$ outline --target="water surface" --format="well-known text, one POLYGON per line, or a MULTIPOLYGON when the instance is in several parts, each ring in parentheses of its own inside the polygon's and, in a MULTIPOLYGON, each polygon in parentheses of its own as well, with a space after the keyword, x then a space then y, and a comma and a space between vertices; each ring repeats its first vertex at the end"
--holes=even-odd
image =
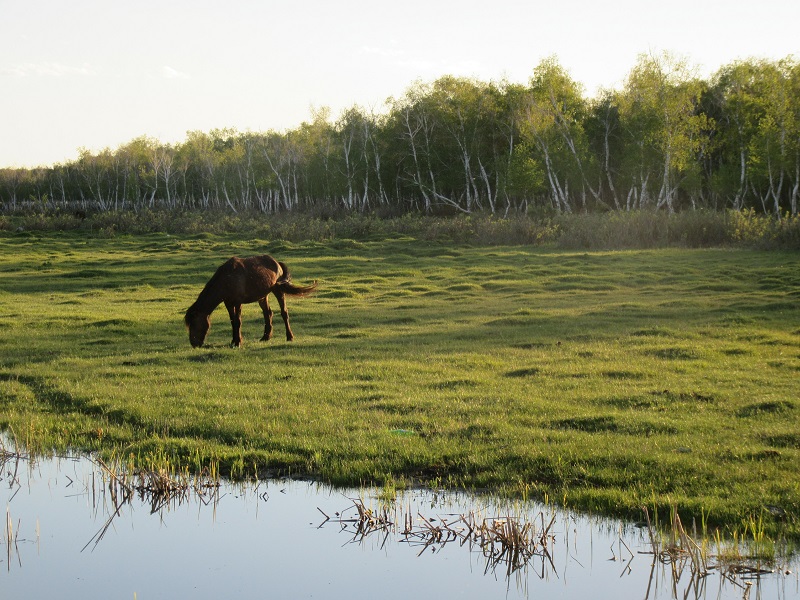
POLYGON ((211 598, 245 596, 253 598, 466 598, 565 598, 612 597, 619 599, 714 598, 800 599, 796 562, 775 573, 759 577, 727 579, 716 569, 704 577, 694 577, 687 566, 654 558, 647 530, 623 523, 560 512, 540 505, 500 506, 469 495, 431 491, 407 491, 388 507, 366 490, 338 490, 303 481, 267 481, 242 486, 228 483, 154 507, 152 494, 125 499, 113 494, 107 473, 89 458, 32 459, 6 460, 0 478, 6 509, 0 578, 7 598, 211 598), (516 523, 529 523, 534 531, 547 531, 545 544, 523 562, 489 553, 467 535, 461 518, 467 514, 476 520, 512 515, 516 523), (394 526, 368 525, 359 516, 358 507, 389 516, 394 526), (445 525, 463 536, 433 540, 426 532, 447 530, 445 525))

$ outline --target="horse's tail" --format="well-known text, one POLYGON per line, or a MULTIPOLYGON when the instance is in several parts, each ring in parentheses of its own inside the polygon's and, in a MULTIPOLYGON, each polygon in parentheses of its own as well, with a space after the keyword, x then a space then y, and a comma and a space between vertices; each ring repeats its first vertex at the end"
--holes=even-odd
POLYGON ((291 276, 288 268, 286 264, 282 262, 277 262, 281 268, 282 272, 276 283, 276 287, 285 294, 290 295, 303 297, 312 294, 317 288, 317 282, 307 286, 299 286, 291 283, 291 276))
POLYGON ((290 295, 304 297, 313 293, 317 288, 317 283, 315 282, 308 286, 297 286, 288 281, 277 283, 277 288, 285 294, 290 295))

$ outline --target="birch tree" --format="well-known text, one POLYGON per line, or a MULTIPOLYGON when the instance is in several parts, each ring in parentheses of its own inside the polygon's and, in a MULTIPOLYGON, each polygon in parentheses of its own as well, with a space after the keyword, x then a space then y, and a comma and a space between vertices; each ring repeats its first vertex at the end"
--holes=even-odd
POLYGON ((290 210, 298 203, 297 174, 299 153, 292 136, 288 134, 283 135, 275 132, 271 132, 262 138, 261 153, 271 173, 267 183, 274 191, 276 200, 271 207, 274 212, 278 209, 290 210))
POLYGON ((434 202, 440 201, 455 208, 460 208, 458 202, 440 193, 433 161, 433 141, 437 131, 437 123, 432 105, 426 93, 427 88, 419 83, 408 89, 404 98, 392 100, 392 111, 399 124, 398 128, 402 140, 407 146, 410 159, 399 176, 412 183, 422 200, 422 207, 425 213, 430 213, 434 202))
POLYGON ((712 192, 721 195, 729 206, 735 210, 742 210, 746 205, 746 201, 751 192, 751 168, 750 147, 761 117, 754 86, 759 77, 759 66, 751 61, 738 61, 722 68, 716 73, 710 90, 711 102, 706 111, 712 114, 718 125, 715 132, 716 143, 713 162, 710 167, 710 181, 712 192))
POLYGON ((186 172, 184 193, 195 197, 201 208, 208 208, 217 204, 219 196, 216 184, 216 171, 219 159, 214 147, 214 141, 210 134, 198 131, 189 131, 185 142, 181 145, 180 156, 186 172))
POLYGON ((790 211, 793 216, 798 216, 798 205, 800 201, 800 63, 787 59, 785 62, 786 66, 789 92, 792 126, 790 132, 789 147, 791 160, 789 166, 789 170, 792 186, 789 202, 790 211))
POLYGON ((337 176, 335 166, 336 144, 336 133, 330 121, 330 108, 324 107, 312 111, 312 121, 302 123, 300 127, 287 133, 291 139, 296 168, 292 173, 294 189, 298 191, 296 199, 298 207, 302 201, 308 206, 319 202, 332 203, 336 201, 338 193, 336 182, 337 176))
MULTIPOLYGON (((618 105, 613 92, 605 89, 591 104, 585 127, 589 142, 590 152, 598 166, 598 177, 603 183, 598 182, 598 191, 604 198, 609 198, 615 209, 619 210, 623 209, 617 187, 617 179, 620 172, 620 159, 622 152, 621 130, 618 105), (607 187, 607 191, 602 190, 603 185, 607 187)), ((608 201, 600 201, 604 205, 608 206, 608 201)))
POLYGON ((701 146, 701 135, 708 125, 707 117, 697 111, 702 88, 701 82, 693 78, 686 62, 665 53, 659 57, 643 54, 629 75, 623 92, 619 96, 620 121, 625 130, 628 147, 634 152, 628 152, 628 166, 631 194, 638 196, 638 206, 644 207, 652 203, 656 208, 666 207, 669 212, 674 212, 677 193, 682 182, 697 166, 697 153, 701 146))
POLYGON ((775 64, 768 64, 763 68, 759 81, 761 89, 757 99, 761 114, 754 134, 750 142, 749 149, 754 179, 758 179, 758 185, 754 187, 754 191, 760 198, 765 212, 770 211, 780 220, 781 214, 781 202, 789 185, 790 174, 794 173, 796 165, 794 149, 797 136, 796 99, 792 97, 791 66, 785 62, 775 64))
POLYGON ((460 164, 460 185, 450 178, 451 199, 458 197, 463 198, 463 202, 459 202, 459 207, 465 212, 471 212, 477 208, 481 208, 481 198, 485 198, 489 204, 490 210, 494 213, 495 194, 492 183, 486 170, 486 160, 481 158, 482 145, 489 140, 485 139, 488 128, 483 125, 489 122, 492 113, 491 98, 486 92, 486 86, 468 79, 451 77, 442 77, 433 84, 430 97, 436 109, 438 120, 448 139, 440 139, 437 147, 446 163, 460 164), (483 186, 479 188, 479 180, 483 186))
POLYGON ((344 112, 336 123, 335 128, 339 150, 338 171, 343 180, 342 201, 348 209, 364 210, 368 205, 370 170, 369 130, 370 125, 358 107, 352 107, 344 112))
POLYGON ((589 182, 589 171, 591 159, 588 153, 588 145, 583 125, 586 112, 586 104, 580 87, 552 57, 544 60, 534 71, 528 90, 528 98, 521 121, 521 134, 531 148, 535 149, 542 166, 549 188, 553 206, 558 212, 571 212, 574 205, 572 195, 577 188, 582 207, 586 208, 586 191, 590 191, 595 198, 599 200, 599 188, 589 182))

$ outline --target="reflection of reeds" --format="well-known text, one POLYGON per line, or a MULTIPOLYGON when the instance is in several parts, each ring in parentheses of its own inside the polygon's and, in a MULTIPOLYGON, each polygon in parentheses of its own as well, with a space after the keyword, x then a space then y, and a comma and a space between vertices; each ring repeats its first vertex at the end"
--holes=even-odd
POLYGON ((486 560, 486 572, 495 571, 500 567, 504 567, 506 576, 510 577, 515 572, 529 565, 534 557, 546 559, 550 566, 555 569, 549 550, 553 537, 551 530, 556 518, 554 513, 548 522, 543 512, 531 522, 515 516, 485 517, 471 511, 464 514, 454 515, 454 520, 441 519, 437 522, 418 514, 422 525, 414 528, 410 517, 406 520, 407 526, 403 533, 405 541, 421 545, 420 554, 437 544, 440 548, 448 543, 455 542, 462 546, 467 546, 472 550, 478 549, 486 560), (535 521, 541 519, 541 526, 537 527, 535 521))
POLYGON ((180 505, 192 499, 197 500, 207 505, 217 499, 220 485, 218 477, 206 470, 197 475, 193 475, 186 471, 175 473, 166 468, 139 468, 127 469, 117 465, 111 466, 98 457, 95 461, 100 468, 103 476, 104 489, 109 493, 110 507, 106 521, 99 531, 88 541, 83 550, 93 543, 95 547, 103 538, 124 506, 128 505, 136 498, 150 505, 151 514, 159 513, 166 508, 180 505))
MULTIPOLYGON (((551 532, 556 519, 555 513, 548 518, 541 512, 532 522, 516 516, 486 517, 472 511, 462 514, 448 515, 444 518, 427 517, 418 512, 415 517, 409 508, 403 511, 401 519, 393 519, 386 504, 376 510, 367 507, 361 499, 355 499, 351 507, 339 513, 333 521, 353 535, 352 542, 362 542, 375 533, 383 534, 382 547, 390 533, 399 534, 400 541, 420 548, 417 555, 422 555, 426 550, 436 551, 451 543, 467 547, 472 551, 480 551, 486 562, 485 572, 493 572, 502 567, 507 577, 528 566, 534 557, 540 558, 555 570, 550 550, 554 536, 551 532), (345 516, 354 511, 353 517, 345 516)), ((333 519, 319 509, 326 518, 322 525, 333 519)))
MULTIPOLYGON (((352 542, 362 542, 376 533, 383 532, 384 536, 383 542, 384 544, 394 524, 389 517, 387 505, 383 504, 381 508, 374 510, 368 507, 359 499, 351 499, 353 505, 344 511, 335 513, 335 522, 339 523, 343 531, 350 531, 353 535, 352 542), (344 513, 353 509, 357 512, 353 517, 345 518, 344 513)), ((325 518, 320 527, 332 520, 328 515, 318 508, 325 518)))
MULTIPOLYGON (((13 438, 13 449, 6 446, 6 436, 0 436, 0 467, 6 476, 8 476, 8 483, 10 489, 17 485, 17 493, 19 490, 19 470, 20 462, 28 457, 23 454, 15 436, 11 430, 13 438), (13 471, 6 466, 13 462, 13 471)), ((9 503, 16 495, 16 491, 9 500, 9 503)))
POLYGON ((166 506, 180 504, 186 501, 191 497, 205 500, 209 492, 215 493, 219 487, 219 479, 208 471, 203 471, 196 476, 187 471, 173 472, 167 468, 140 468, 126 469, 117 466, 113 467, 98 458, 96 462, 106 478, 107 486, 113 497, 122 497, 124 502, 129 502, 134 495, 150 504, 152 514, 158 512, 166 506))
MULTIPOLYGON (((424 515, 419 510, 413 511, 410 504, 402 507, 395 503, 386 503, 380 495, 379 509, 370 508, 360 499, 351 499, 352 505, 331 517, 318 508, 325 518, 320 527, 332 522, 340 524, 341 530, 352 534, 351 543, 365 543, 370 539, 379 541, 382 549, 391 535, 395 535, 397 541, 418 548, 417 555, 436 552, 449 545, 457 545, 479 553, 485 561, 485 573, 503 573, 509 582, 513 574, 521 586, 527 586, 526 574, 533 572, 541 579, 557 573, 553 550, 556 537, 552 530, 558 515, 540 512, 531 519, 512 515, 487 517, 475 511, 433 517, 424 515)), ((753 554, 739 554, 739 544, 733 546, 718 539, 715 554, 710 538, 687 531, 677 511, 673 510, 670 522, 662 526, 652 523, 645 508, 647 548, 637 553, 653 556, 645 599, 657 596, 659 587, 669 589, 673 598, 701 598, 706 594, 706 582, 712 573, 716 573, 722 584, 729 583, 741 589, 747 598, 752 583, 764 575, 776 572, 753 554)), ((630 556, 620 576, 631 573, 631 564, 636 556, 620 534, 619 541, 630 556)))
MULTIPOLYGON (((20 462, 26 458, 21 451, 12 429, 10 433, 13 437, 13 449, 6 446, 7 436, 0 436, 0 465, 3 475, 7 477, 9 489, 17 488, 8 500, 9 504, 21 488, 19 480, 19 470, 20 462), (13 462, 13 469, 9 464, 13 462)), ((5 527, 3 538, 7 551, 7 567, 9 571, 12 559, 15 554, 21 567, 21 559, 18 548, 20 523, 18 521, 16 531, 11 515, 10 506, 7 505, 7 511, 5 527)))
POLYGON ((645 600, 649 598, 653 585, 658 586, 657 575, 657 568, 659 564, 668 566, 671 571, 670 579, 673 589, 673 597, 678 597, 677 586, 684 573, 688 573, 689 582, 687 588, 687 595, 691 590, 699 598, 704 588, 705 579, 709 573, 708 560, 708 555, 704 547, 700 547, 686 531, 677 512, 673 509, 672 518, 672 523, 666 536, 662 535, 650 521, 649 513, 645 507, 644 511, 648 526, 648 531, 651 547, 645 554, 652 554, 654 558, 651 569, 645 600))
POLYGON ((21 568, 21 560, 18 543, 19 541, 19 535, 20 523, 18 520, 16 531, 15 530, 9 507, 7 507, 7 514, 4 539, 7 547, 7 567, 10 572, 10 567, 13 556, 16 555, 18 562, 21 568))

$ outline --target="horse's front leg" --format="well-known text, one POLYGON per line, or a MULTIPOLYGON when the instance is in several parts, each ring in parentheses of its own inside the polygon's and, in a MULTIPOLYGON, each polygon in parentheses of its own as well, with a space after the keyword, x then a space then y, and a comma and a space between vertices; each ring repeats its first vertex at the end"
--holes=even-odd
POLYGON ((267 297, 266 296, 258 301, 263 313, 265 326, 264 327, 264 334, 260 341, 267 341, 271 339, 273 330, 272 320, 273 312, 269 306, 267 297))
POLYGON ((241 317, 241 304, 229 304, 227 301, 225 304, 229 314, 232 328, 232 336, 231 347, 240 347, 242 343, 241 326, 242 322, 241 317))
POLYGON ((277 291, 273 292, 277 299, 279 304, 281 316, 285 324, 286 336, 287 341, 293 341, 294 337, 290 326, 289 317, 288 311, 286 307, 285 296, 283 292, 277 291))

